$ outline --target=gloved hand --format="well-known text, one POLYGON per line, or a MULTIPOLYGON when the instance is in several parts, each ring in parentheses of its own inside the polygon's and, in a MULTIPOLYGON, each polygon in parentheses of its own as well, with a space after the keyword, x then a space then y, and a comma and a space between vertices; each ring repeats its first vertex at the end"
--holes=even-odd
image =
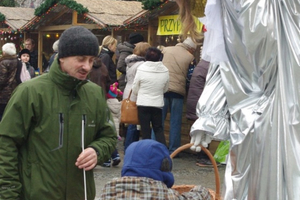
POLYGON ((211 142, 213 138, 209 135, 204 133, 203 131, 198 131, 200 132, 196 132, 191 136, 191 140, 190 143, 193 143, 193 146, 190 148, 192 151, 199 152, 201 151, 201 147, 199 146, 200 144, 204 147, 207 148, 209 143, 211 142))

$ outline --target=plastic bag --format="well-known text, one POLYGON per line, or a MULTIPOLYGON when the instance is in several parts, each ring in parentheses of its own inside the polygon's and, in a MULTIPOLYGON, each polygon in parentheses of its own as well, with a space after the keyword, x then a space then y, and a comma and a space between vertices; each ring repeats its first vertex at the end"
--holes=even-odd
POLYGON ((220 163, 224 163, 225 165, 227 155, 229 151, 230 146, 230 142, 227 140, 225 141, 221 141, 218 146, 215 152, 214 157, 215 161, 219 162, 220 163))

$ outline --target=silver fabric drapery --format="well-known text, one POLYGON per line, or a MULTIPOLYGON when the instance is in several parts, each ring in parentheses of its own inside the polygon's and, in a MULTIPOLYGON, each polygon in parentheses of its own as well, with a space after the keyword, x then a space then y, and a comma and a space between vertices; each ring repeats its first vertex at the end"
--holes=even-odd
POLYGON ((199 118, 191 129, 191 135, 205 132, 220 140, 229 139, 231 144, 230 152, 228 157, 225 175, 225 189, 223 193, 224 200, 230 200, 234 199, 241 200, 247 199, 252 200, 300 200, 300 194, 300 64, 300 2, 295 0, 218 0, 221 4, 222 19, 225 48, 228 60, 211 64, 204 91, 198 103, 197 108, 199 118))

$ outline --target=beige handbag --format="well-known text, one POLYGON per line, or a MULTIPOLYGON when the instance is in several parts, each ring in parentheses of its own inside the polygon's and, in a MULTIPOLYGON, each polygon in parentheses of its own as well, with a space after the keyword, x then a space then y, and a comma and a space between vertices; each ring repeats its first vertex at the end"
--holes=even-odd
POLYGON ((131 90, 127 99, 122 100, 121 107, 121 123, 134 124, 139 124, 138 115, 138 111, 137 107, 136 102, 130 100, 130 95, 131 97, 132 90, 131 90))

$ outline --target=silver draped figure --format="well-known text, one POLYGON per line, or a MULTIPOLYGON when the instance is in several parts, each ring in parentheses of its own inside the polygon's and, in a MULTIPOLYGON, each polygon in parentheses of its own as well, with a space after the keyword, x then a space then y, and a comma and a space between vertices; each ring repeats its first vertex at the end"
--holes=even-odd
MULTIPOLYGON (((211 45, 218 39, 217 35, 222 33, 220 42, 223 43, 223 47, 218 45, 206 46, 211 65, 207 77, 206 85, 197 106, 198 119, 191 128, 191 141, 194 145, 191 150, 200 151, 195 145, 200 144, 206 145, 211 139, 230 140, 230 151, 228 156, 225 174, 225 188, 223 192, 223 200, 230 200, 234 199, 241 200, 249 199, 254 200, 300 200, 300 80, 300 2, 295 0, 288 0, 284 1, 274 0, 208 0, 205 9, 207 31, 204 45, 211 45), (221 25, 221 31, 217 33, 218 29, 215 24, 221 25), (227 56, 219 56, 222 51, 227 56)), ((175 0, 178 4, 183 1, 175 0)))

